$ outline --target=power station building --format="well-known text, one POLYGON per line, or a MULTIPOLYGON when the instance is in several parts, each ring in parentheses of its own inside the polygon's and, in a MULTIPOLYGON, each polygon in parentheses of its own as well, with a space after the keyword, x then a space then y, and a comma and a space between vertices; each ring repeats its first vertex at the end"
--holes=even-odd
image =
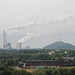
POLYGON ((11 49, 11 43, 7 43, 6 34, 6 33, 3 29, 3 49, 11 49))
POLYGON ((11 43, 7 43, 7 49, 11 49, 11 43))

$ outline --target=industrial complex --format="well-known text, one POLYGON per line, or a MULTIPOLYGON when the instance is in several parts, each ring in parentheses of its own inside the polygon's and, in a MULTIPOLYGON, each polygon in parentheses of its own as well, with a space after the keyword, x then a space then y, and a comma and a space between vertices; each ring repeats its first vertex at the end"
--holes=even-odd
MULTIPOLYGON (((3 48, 1 49, 12 49, 11 44, 11 42, 7 42, 6 35, 6 33, 3 29, 3 48)), ((17 42, 16 50, 17 49, 22 49, 21 42, 17 42)))

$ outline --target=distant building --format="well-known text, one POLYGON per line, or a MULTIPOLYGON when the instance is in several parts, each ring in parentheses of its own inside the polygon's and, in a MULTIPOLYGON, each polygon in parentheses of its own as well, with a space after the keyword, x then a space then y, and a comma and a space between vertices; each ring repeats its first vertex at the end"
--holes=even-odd
POLYGON ((56 51, 59 51, 59 49, 56 49, 56 51))
POLYGON ((63 57, 61 58, 66 59, 73 60, 75 57, 63 57))
POLYGON ((66 51, 63 53, 67 54, 69 52, 66 51))
POLYGON ((18 67, 25 68, 36 68, 40 66, 42 67, 53 66, 61 66, 70 65, 72 64, 68 61, 61 61, 49 60, 27 60, 23 61, 23 62, 18 64, 18 67))
POLYGON ((50 53, 49 51, 49 55, 53 54, 54 52, 55 51, 51 51, 50 53))
POLYGON ((26 46, 26 49, 30 49, 30 46, 26 46))
POLYGON ((6 37, 6 33, 3 29, 3 49, 7 49, 7 42, 6 37))
POLYGON ((11 43, 7 43, 7 49, 11 49, 11 43))

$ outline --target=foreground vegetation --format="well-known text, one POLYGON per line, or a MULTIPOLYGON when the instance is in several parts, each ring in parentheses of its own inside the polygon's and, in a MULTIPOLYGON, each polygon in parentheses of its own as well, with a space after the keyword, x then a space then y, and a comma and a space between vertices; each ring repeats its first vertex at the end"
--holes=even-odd
MULTIPOLYGON (((0 75, 75 75, 75 68, 55 68, 53 67, 41 69, 34 70, 33 72, 27 72, 26 70, 20 69, 18 70, 14 69, 11 67, 0 66, 0 75)), ((33 70, 32 68, 31 70, 33 70)))
MULTIPOLYGON (((5 66, 17 66, 19 61, 20 62, 27 60, 54 60, 63 61, 67 61, 61 58, 64 57, 68 57, 66 56, 71 57, 75 57, 75 50, 49 50, 40 49, 38 50, 0 50, 0 65, 5 66), (50 54, 48 54, 52 51, 54 51, 54 53, 50 54), (67 53, 64 52, 66 51, 67 53)), ((75 66, 75 58, 72 60, 67 60, 70 61, 72 66, 75 66)))
POLYGON ((71 63, 71 65, 69 66, 75 66, 75 58, 72 60, 66 59, 66 60, 61 57, 75 57, 75 50, 48 50, 40 49, 38 50, 0 50, 0 75, 75 75, 75 68, 74 67, 69 67, 59 68, 51 67, 47 68, 47 67, 43 69, 39 69, 33 70, 32 68, 29 72, 28 69, 14 69, 18 64, 18 63, 23 61, 26 60, 51 60, 66 61, 70 61, 71 63), (55 51, 51 54, 48 54, 52 51, 55 51))
POLYGON ((30 73, 24 70, 17 70, 12 68, 12 67, 0 66, 0 75, 32 75, 30 73))
POLYGON ((75 75, 75 68, 69 68, 71 69, 65 68, 57 68, 59 69, 53 68, 50 68, 46 69, 40 69, 36 71, 33 73, 31 74, 34 75, 75 75))

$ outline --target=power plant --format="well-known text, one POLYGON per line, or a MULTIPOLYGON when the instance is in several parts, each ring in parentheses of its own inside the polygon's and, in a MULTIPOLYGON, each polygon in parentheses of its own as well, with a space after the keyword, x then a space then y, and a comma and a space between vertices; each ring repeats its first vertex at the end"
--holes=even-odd
MULTIPOLYGON (((2 49, 12 49, 11 44, 11 42, 7 42, 6 33, 4 29, 3 32, 3 45, 2 49)), ((24 37, 22 39, 17 42, 17 44, 16 49, 21 50, 22 49, 22 45, 23 41, 28 39, 30 37, 28 36, 24 37)), ((30 46, 26 46, 26 49, 30 49, 30 46)), ((0 47, 0 49, 1 49, 1 48, 0 47)))
POLYGON ((3 49, 11 49, 11 43, 7 43, 6 34, 6 33, 3 29, 3 49))

